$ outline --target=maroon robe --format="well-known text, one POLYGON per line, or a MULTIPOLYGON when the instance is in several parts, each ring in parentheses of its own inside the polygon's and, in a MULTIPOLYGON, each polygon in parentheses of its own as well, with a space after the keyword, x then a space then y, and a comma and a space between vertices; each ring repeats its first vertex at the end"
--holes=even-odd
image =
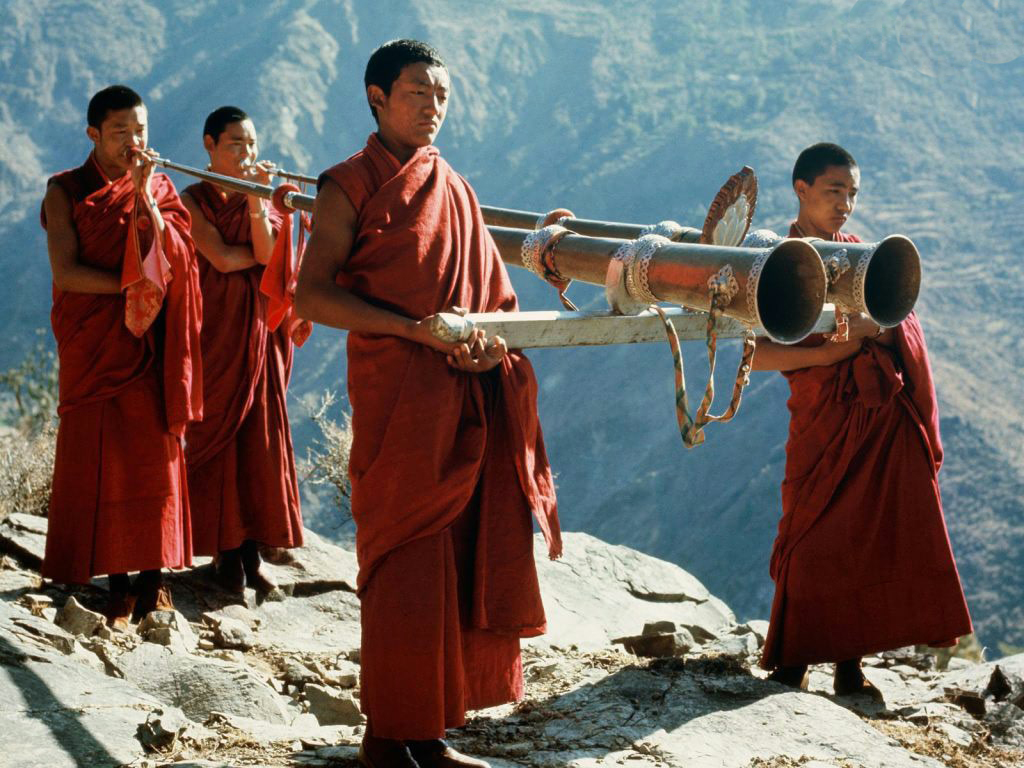
MULTIPOLYGON (((942 460, 937 404, 923 333, 914 313, 894 330, 894 346, 888 347, 868 339, 857 354, 834 365, 810 367, 785 373, 791 387, 790 422, 785 479, 782 486, 783 514, 770 563, 776 589, 762 663, 765 668, 842 661, 910 644, 949 645, 972 629, 944 520, 937 476, 942 460)), ((838 241, 857 242, 856 237, 839 234, 838 241)))
MULTIPOLYGON (((350 332, 347 342, 349 398, 352 406, 354 438, 350 461, 363 628, 361 704, 376 737, 429 740, 464 722, 465 710, 499 704, 523 696, 519 638, 544 632, 545 620, 532 552, 532 511, 555 557, 562 551, 553 485, 536 411, 536 380, 527 358, 513 350, 494 371, 481 375, 456 371, 437 350, 396 337, 350 332)), ((431 147, 420 148, 404 166, 372 134, 365 149, 322 175, 340 185, 357 212, 357 234, 339 283, 368 302, 417 320, 457 304, 473 312, 517 310, 517 300, 471 188, 431 147)))
MULTIPOLYGON (((219 272, 205 257, 198 259, 205 313, 201 342, 204 365, 204 419, 188 429, 186 447, 194 552, 205 556, 239 547, 247 538, 272 547, 296 547, 302 545, 302 522, 294 456, 286 402, 294 348, 284 326, 272 332, 267 327, 267 299, 259 290, 264 268, 260 265, 228 273, 219 272)), ((247 196, 236 192, 225 199, 215 186, 203 181, 185 189, 227 244, 252 246, 247 196)), ((270 210, 275 230, 280 230, 281 216, 270 210)))
POLYGON ((92 155, 84 165, 49 179, 66 191, 73 205, 73 223, 77 234, 79 263, 121 274, 123 293, 106 295, 53 290, 52 324, 59 353, 59 425, 43 576, 62 583, 87 583, 93 575, 187 566, 191 561, 188 498, 181 438, 188 423, 202 416, 200 342, 201 309, 197 267, 189 231, 190 219, 167 175, 153 175, 152 188, 166 226, 163 238, 153 239, 149 217, 137 210, 137 196, 129 173, 109 183, 92 155))

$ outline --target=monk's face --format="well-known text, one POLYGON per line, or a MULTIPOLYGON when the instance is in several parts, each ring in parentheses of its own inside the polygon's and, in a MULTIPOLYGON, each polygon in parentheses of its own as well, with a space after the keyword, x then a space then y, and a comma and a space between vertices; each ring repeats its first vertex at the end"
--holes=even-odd
POLYGON ((216 140, 209 135, 204 136, 204 145, 210 155, 210 170, 217 173, 243 179, 248 168, 257 160, 259 151, 256 131, 250 118, 241 121, 228 124, 216 140))
POLYGON ((376 111, 380 132, 386 143, 392 142, 404 148, 414 149, 432 144, 441 128, 446 114, 450 89, 449 73, 444 67, 418 62, 405 66, 392 85, 390 94, 385 94, 378 86, 369 86, 368 96, 376 111))
POLYGON ((98 129, 88 126, 87 134, 94 144, 97 160, 104 169, 119 175, 128 171, 133 163, 133 149, 142 149, 147 146, 148 134, 148 117, 146 107, 141 105, 136 107, 108 112, 98 129))
POLYGON ((840 231, 854 210, 860 183, 860 172, 856 166, 827 166, 824 172, 810 184, 802 180, 796 180, 794 187, 800 203, 800 219, 808 223, 816 231, 807 233, 822 237, 829 237, 833 234, 840 231))

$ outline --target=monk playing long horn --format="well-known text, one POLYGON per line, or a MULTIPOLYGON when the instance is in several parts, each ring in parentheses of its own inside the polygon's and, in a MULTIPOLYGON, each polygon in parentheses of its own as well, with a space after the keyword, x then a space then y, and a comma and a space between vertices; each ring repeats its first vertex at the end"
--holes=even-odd
MULTIPOLYGON (((864 694, 880 699, 880 692, 862 675, 861 656, 913 644, 949 646, 972 628, 944 522, 937 475, 942 459, 936 398, 922 329, 914 313, 893 329, 883 329, 861 314, 848 319, 848 340, 813 337, 806 346, 760 341, 753 368, 782 371, 789 381, 791 418, 782 496, 783 512, 770 564, 776 590, 762 664, 775 680, 791 686, 806 686, 807 664, 836 661, 834 688, 837 695, 864 694)), ((854 210, 861 175, 855 162, 845 150, 832 144, 817 144, 803 151, 795 164, 792 178, 800 209, 789 236, 860 242, 840 229, 854 210)))
MULTIPOLYGON (((257 196, 228 192, 205 181, 186 187, 181 197, 192 218, 191 232, 197 248, 205 313, 201 338, 204 372, 205 418, 188 429, 186 455, 193 526, 193 544, 196 554, 217 556, 217 580, 229 591, 240 594, 247 584, 266 596, 277 586, 261 563, 259 547, 292 548, 302 544, 302 523, 293 450, 286 404, 286 392, 292 367, 293 347, 287 324, 269 328, 267 298, 259 288, 282 224, 282 216, 257 196)), ((269 182, 269 164, 257 162, 258 142, 253 122, 240 108, 225 105, 208 115, 203 130, 203 144, 209 155, 211 172, 265 184, 269 182)))
POLYGON ((421 42, 402 40, 385 44, 372 54, 365 73, 366 95, 379 127, 362 151, 322 174, 313 214, 313 231, 299 277, 295 308, 311 320, 347 330, 348 392, 352 407, 354 438, 350 461, 362 615, 361 706, 369 721, 359 756, 360 765, 385 767, 487 766, 456 752, 442 740, 446 729, 464 724, 466 710, 520 699, 523 693, 520 638, 541 634, 546 626, 532 551, 531 511, 537 519, 553 558, 561 549, 553 483, 537 417, 535 376, 525 356, 476 331, 467 343, 446 343, 429 330, 434 315, 457 306, 473 312, 517 310, 517 299, 470 185, 441 158, 433 143, 447 112, 450 76, 437 51, 421 42))
POLYGON ((189 227, 189 217, 168 177, 154 171, 147 149, 147 109, 136 92, 117 84, 95 94, 89 104, 87 134, 94 148, 83 166, 55 175, 48 184, 42 212, 53 277, 52 323, 60 361, 59 425, 43 576, 58 582, 87 583, 93 575, 109 574, 108 622, 119 629, 153 609, 173 609, 170 593, 161 578, 161 568, 188 566, 192 555, 182 438, 189 423, 201 416, 200 303, 197 267, 189 227), (128 573, 141 571, 133 585, 128 573))

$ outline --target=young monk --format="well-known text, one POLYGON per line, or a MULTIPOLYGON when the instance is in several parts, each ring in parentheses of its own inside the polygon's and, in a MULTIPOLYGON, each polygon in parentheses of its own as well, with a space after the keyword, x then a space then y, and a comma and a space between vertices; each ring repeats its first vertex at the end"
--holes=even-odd
MULTIPOLYGON (((265 265, 269 263, 283 217, 258 197, 230 192, 204 181, 185 188, 182 199, 192 218, 191 232, 197 248, 205 314, 201 339, 204 368, 204 420, 188 428, 186 453, 195 553, 218 556, 217 577, 230 592, 241 593, 247 584, 264 596, 275 594, 276 584, 262 564, 259 545, 284 548, 302 546, 302 522, 286 399, 294 349, 285 324, 270 332, 267 319, 267 298, 259 291, 265 265)), ((203 130, 203 142, 210 159, 209 169, 217 174, 269 184, 269 164, 258 162, 258 140, 252 120, 239 108, 225 105, 208 115, 203 130)))
POLYGON ((89 102, 86 132, 94 147, 84 165, 50 178, 42 208, 53 280, 52 323, 59 354, 59 424, 43 576, 63 583, 87 583, 93 575, 109 574, 108 622, 119 629, 153 609, 173 609, 170 592, 161 580, 161 567, 183 567, 191 562, 191 538, 182 440, 187 424, 201 417, 200 302, 197 267, 189 231, 189 217, 167 175, 156 173, 147 148, 148 112, 139 95, 120 84, 99 91, 89 102), (141 571, 132 585, 128 572, 141 571))
POLYGON ((446 729, 464 724, 466 710, 520 699, 523 691, 519 638, 543 633, 545 620, 532 553, 531 510, 556 558, 561 549, 554 490, 536 411, 536 380, 523 354, 506 350, 503 340, 475 334, 469 343, 448 344, 435 339, 428 328, 435 313, 459 307, 473 312, 517 310, 517 300, 470 185, 441 158, 433 143, 444 120, 450 96, 450 75, 436 50, 420 42, 401 40, 382 45, 369 59, 365 76, 367 98, 378 127, 363 150, 321 175, 311 238, 297 284, 296 310, 313 321, 348 330, 348 392, 352 407, 354 438, 350 461, 362 613, 361 706, 369 721, 358 760, 369 768, 488 765, 460 754, 442 741, 446 729))
MULTIPOLYGON (((785 479, 782 485, 783 512, 770 564, 776 590, 761 666, 774 670, 770 678, 794 687, 805 687, 808 664, 836 662, 834 689, 837 695, 866 694, 880 699, 880 693, 861 672, 861 656, 913 644, 948 646, 973 631, 944 522, 937 475, 943 459, 936 399, 922 328, 913 313, 897 327, 884 330, 862 314, 849 317, 849 341, 836 343, 819 336, 805 345, 783 346, 762 339, 754 359, 754 369, 782 371, 791 385, 790 422, 785 479)), ((840 230, 855 208, 861 174, 851 154, 835 144, 817 144, 802 151, 793 170, 793 184, 800 206, 789 236, 860 242, 840 230)))

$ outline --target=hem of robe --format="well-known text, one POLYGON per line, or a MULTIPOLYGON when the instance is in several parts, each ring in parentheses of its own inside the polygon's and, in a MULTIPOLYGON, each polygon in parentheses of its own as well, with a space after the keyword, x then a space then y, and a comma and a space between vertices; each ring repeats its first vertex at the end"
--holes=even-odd
POLYGON ((361 598, 361 708, 371 724, 373 735, 381 738, 422 740, 444 738, 445 730, 465 725, 465 711, 521 701, 524 695, 520 635, 536 629, 498 630, 468 627, 469 619, 459 614, 471 609, 473 598, 465 594, 473 579, 472 567, 466 568, 466 551, 477 544, 465 535, 465 519, 478 511, 473 509, 461 515, 453 525, 436 534, 417 538, 392 551, 377 567, 361 598))
POLYGON ((192 564, 191 535, 186 474, 181 440, 167 432, 159 381, 150 374, 121 389, 117 395, 102 401, 77 406, 60 416, 46 546, 41 575, 57 583, 86 584, 95 576, 163 568, 183 568, 192 564))

